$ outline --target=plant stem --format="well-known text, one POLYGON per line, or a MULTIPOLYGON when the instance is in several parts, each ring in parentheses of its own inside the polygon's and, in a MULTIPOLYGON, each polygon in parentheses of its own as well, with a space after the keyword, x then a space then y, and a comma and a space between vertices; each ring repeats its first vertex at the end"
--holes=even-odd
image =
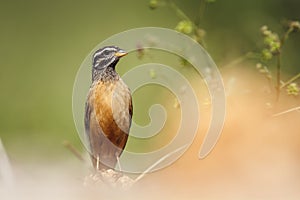
POLYGON ((290 27, 289 28, 284 34, 280 41, 280 47, 278 51, 277 58, 277 77, 276 92, 277 94, 276 101, 280 100, 279 99, 281 87, 281 58, 282 48, 285 42, 288 38, 289 34, 294 30, 292 29, 294 28, 290 27))
POLYGON ((188 145, 189 144, 186 144, 182 146, 167 154, 162 157, 149 167, 140 175, 134 180, 134 184, 135 183, 141 179, 155 167, 157 166, 168 158, 170 157, 176 153, 177 153, 185 149, 188 145))
POLYGON ((290 28, 286 31, 281 40, 281 48, 285 42, 288 38, 289 34, 293 31, 293 28, 292 27, 288 27, 290 28))
POLYGON ((286 82, 285 83, 281 85, 280 89, 284 88, 285 87, 297 79, 300 78, 300 73, 299 73, 295 76, 294 76, 286 82))
POLYGON ((14 181, 14 177, 12 167, 10 162, 9 161, 7 154, 0 138, 0 185, 7 186, 13 186, 14 181))
POLYGON ((295 111, 299 111, 300 109, 300 105, 299 107, 295 107, 282 112, 272 115, 273 117, 277 117, 282 115, 285 114, 295 111))
POLYGON ((280 88, 281 82, 281 53, 279 50, 277 57, 277 77, 276 92, 276 101, 280 100, 279 99, 280 93, 281 86, 280 88))
POLYGON ((72 152, 80 161, 84 161, 84 159, 80 152, 68 141, 64 141, 63 144, 66 148, 72 152))
POLYGON ((206 3, 205 0, 200 0, 200 4, 198 16, 195 23, 197 26, 200 26, 201 21, 203 18, 205 11, 206 7, 206 3))
POLYGON ((191 22, 193 27, 196 29, 198 28, 196 24, 180 9, 172 0, 168 0, 167 2, 170 6, 176 13, 178 17, 187 21, 191 22))
POLYGON ((175 9, 175 11, 178 16, 179 17, 185 20, 193 22, 192 21, 191 19, 190 21, 190 18, 176 5, 173 1, 169 0, 168 1, 168 2, 170 6, 174 11, 175 9))
POLYGON ((244 61, 247 59, 252 58, 259 58, 259 54, 257 53, 251 52, 247 52, 247 53, 243 55, 238 57, 229 63, 223 66, 223 68, 231 67, 243 62, 244 61))

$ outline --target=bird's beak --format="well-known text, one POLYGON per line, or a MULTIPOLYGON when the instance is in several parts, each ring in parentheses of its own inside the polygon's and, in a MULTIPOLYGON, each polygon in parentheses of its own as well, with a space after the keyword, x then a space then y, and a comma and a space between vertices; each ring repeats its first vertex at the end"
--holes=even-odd
POLYGON ((128 54, 128 53, 123 50, 119 50, 119 51, 115 53, 115 56, 120 58, 121 57, 122 57, 128 54))

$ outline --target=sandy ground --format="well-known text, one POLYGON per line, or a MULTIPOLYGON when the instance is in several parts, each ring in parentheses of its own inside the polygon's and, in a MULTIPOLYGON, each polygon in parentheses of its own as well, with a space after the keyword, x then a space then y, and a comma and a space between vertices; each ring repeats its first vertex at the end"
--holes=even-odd
POLYGON ((198 135, 191 147, 182 157, 171 166, 159 171, 147 175, 128 190, 119 189, 97 184, 83 185, 85 178, 91 173, 88 165, 79 161, 70 155, 70 159, 47 163, 42 160, 39 165, 32 163, 27 163, 21 166, 13 166, 13 184, 0 183, 0 200, 20 199, 24 200, 47 199, 134 199, 300 199, 300 112, 296 111, 281 115, 277 117, 272 117, 273 114, 300 105, 300 99, 283 95, 277 105, 274 104, 274 93, 269 93, 268 85, 262 76, 253 72, 240 70, 233 72, 229 70, 222 72, 228 95, 226 122, 220 139, 213 151, 203 161, 197 158, 199 148, 203 139, 203 134, 207 127, 200 127, 198 135))

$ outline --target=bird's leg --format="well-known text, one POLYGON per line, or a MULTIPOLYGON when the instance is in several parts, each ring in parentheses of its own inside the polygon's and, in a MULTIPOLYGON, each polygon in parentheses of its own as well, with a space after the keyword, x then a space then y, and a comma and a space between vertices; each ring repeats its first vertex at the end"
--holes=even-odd
POLYGON ((99 161, 100 163, 99 159, 99 155, 97 155, 96 168, 98 171, 99 169, 99 161))
POLYGON ((117 163, 119 168, 119 171, 122 171, 119 157, 117 154, 117 152, 115 155, 117 159, 117 163))

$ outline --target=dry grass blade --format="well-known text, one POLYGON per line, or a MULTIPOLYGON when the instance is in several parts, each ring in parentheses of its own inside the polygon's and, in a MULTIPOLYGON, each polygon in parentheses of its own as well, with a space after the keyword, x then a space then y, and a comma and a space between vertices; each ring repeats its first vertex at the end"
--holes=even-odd
POLYGON ((68 141, 64 141, 63 143, 63 147, 64 146, 74 154, 79 160, 84 162, 85 160, 84 158, 78 150, 68 141))
POLYGON ((187 147, 189 145, 187 144, 186 144, 167 154, 161 158, 153 164, 147 169, 139 176, 134 180, 134 184, 135 183, 141 179, 149 172, 155 167, 169 157, 174 154, 187 147))
POLYGON ((299 107, 295 107, 284 111, 282 112, 277 113, 271 116, 276 117, 292 112, 295 111, 300 111, 300 105, 299 107))
POLYGON ((10 164, 9 160, 3 145, 1 139, 0 140, 0 187, 1 185, 6 186, 12 186, 14 181, 13 175, 12 168, 10 164))

